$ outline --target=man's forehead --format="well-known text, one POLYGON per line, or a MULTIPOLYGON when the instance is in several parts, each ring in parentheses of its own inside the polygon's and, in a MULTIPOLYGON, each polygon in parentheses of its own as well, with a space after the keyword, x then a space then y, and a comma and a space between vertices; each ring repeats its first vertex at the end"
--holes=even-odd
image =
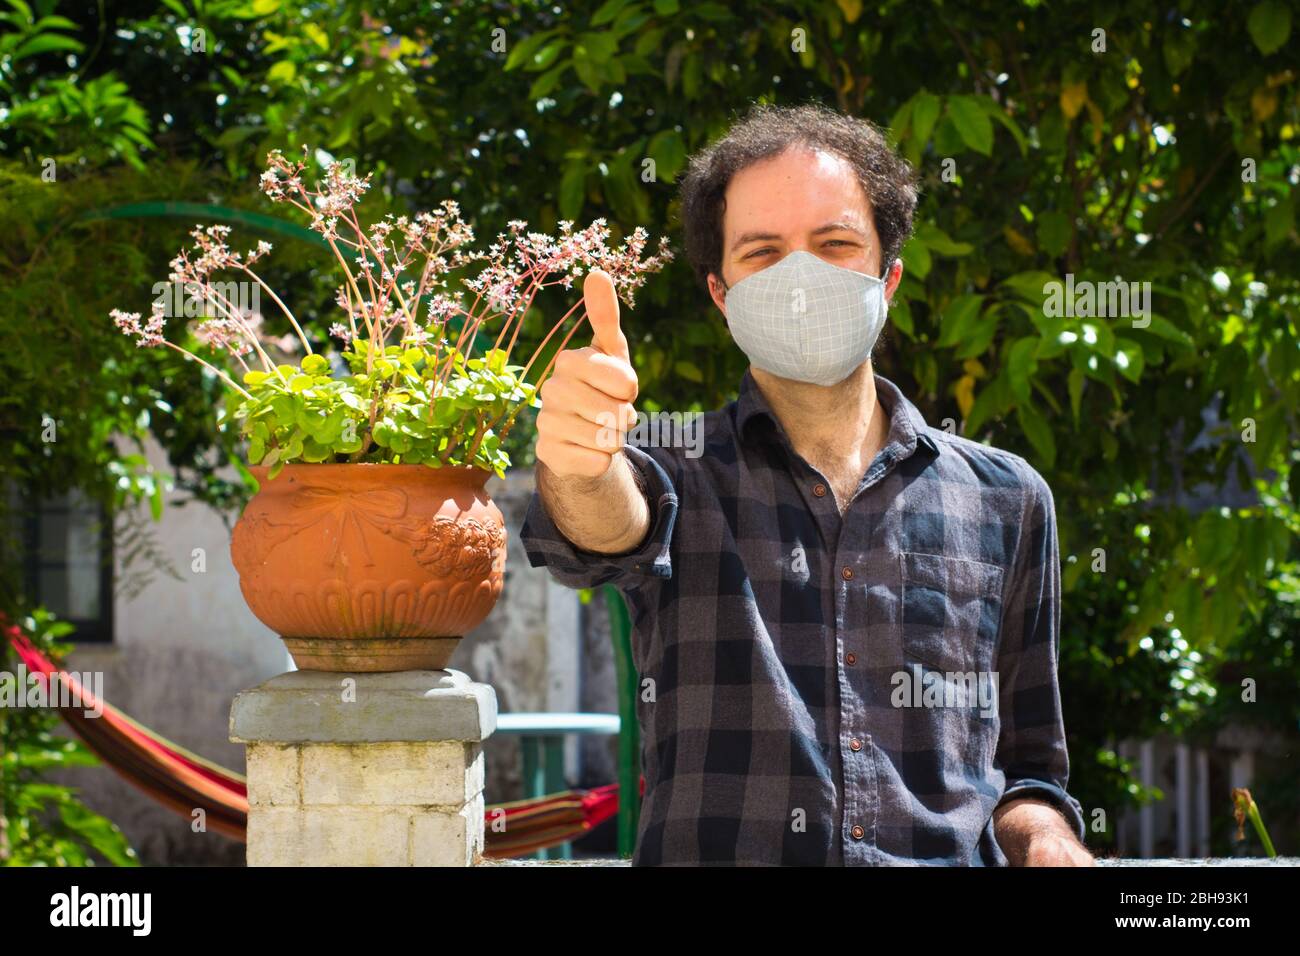
POLYGON ((723 217, 725 240, 729 246, 757 239, 775 240, 784 237, 823 233, 846 228, 868 238, 874 232, 869 201, 851 166, 841 158, 821 152, 791 151, 753 165, 738 173, 728 185, 723 217))

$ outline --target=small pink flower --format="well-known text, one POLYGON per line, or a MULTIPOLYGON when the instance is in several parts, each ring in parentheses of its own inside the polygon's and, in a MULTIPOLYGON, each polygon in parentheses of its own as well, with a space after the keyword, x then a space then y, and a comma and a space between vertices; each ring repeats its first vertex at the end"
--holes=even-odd
POLYGON ((157 305, 155 311, 146 325, 142 327, 140 323, 141 313, 128 313, 115 309, 109 312, 116 326, 125 333, 136 338, 138 347, 155 347, 163 344, 164 340, 162 330, 165 321, 157 305))

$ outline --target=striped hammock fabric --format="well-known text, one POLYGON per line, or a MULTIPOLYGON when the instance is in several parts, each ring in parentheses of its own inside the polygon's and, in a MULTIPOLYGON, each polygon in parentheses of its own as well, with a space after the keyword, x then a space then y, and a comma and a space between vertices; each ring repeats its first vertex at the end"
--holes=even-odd
MULTIPOLYGON (((202 810, 208 827, 240 842, 245 842, 248 809, 246 777, 206 760, 155 733, 106 702, 98 701, 74 676, 55 665, 16 627, 7 628, 10 643, 30 673, 47 682, 60 682, 49 694, 50 701, 77 701, 75 705, 54 707, 86 746, 124 778, 159 803, 192 821, 196 810, 202 810), (102 704, 102 716, 86 717, 85 710, 97 711, 102 704)), ((618 787, 617 783, 586 790, 570 790, 531 799, 486 806, 484 856, 494 858, 518 857, 575 840, 618 813, 618 787)))

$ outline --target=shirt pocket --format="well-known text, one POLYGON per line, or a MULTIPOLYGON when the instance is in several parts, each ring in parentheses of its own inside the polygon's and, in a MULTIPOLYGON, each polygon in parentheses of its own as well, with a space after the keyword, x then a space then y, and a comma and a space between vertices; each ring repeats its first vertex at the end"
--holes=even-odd
POLYGON ((1003 568, 982 562, 939 555, 904 552, 900 555, 902 587, 901 639, 905 662, 921 664, 939 671, 989 671, 994 661, 1000 626, 1003 579, 1003 568))

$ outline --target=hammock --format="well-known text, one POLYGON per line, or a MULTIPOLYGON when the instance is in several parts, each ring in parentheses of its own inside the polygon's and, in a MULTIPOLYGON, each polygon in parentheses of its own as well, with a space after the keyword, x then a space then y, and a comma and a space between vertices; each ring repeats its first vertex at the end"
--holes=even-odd
MULTIPOLYGON (((108 703, 99 701, 71 674, 56 667, 16 626, 8 629, 10 642, 30 673, 38 675, 49 692, 50 703, 88 747, 121 776, 161 804, 192 821, 196 810, 203 810, 208 828, 245 843, 248 808, 246 778, 200 757, 153 732, 108 703), (102 704, 102 716, 86 717, 85 710, 98 711, 102 704), (50 680, 57 681, 59 686, 50 690, 50 680)), ((590 789, 569 790, 529 799, 486 806, 484 856, 494 858, 520 856, 577 839, 618 812, 618 783, 590 789)))

